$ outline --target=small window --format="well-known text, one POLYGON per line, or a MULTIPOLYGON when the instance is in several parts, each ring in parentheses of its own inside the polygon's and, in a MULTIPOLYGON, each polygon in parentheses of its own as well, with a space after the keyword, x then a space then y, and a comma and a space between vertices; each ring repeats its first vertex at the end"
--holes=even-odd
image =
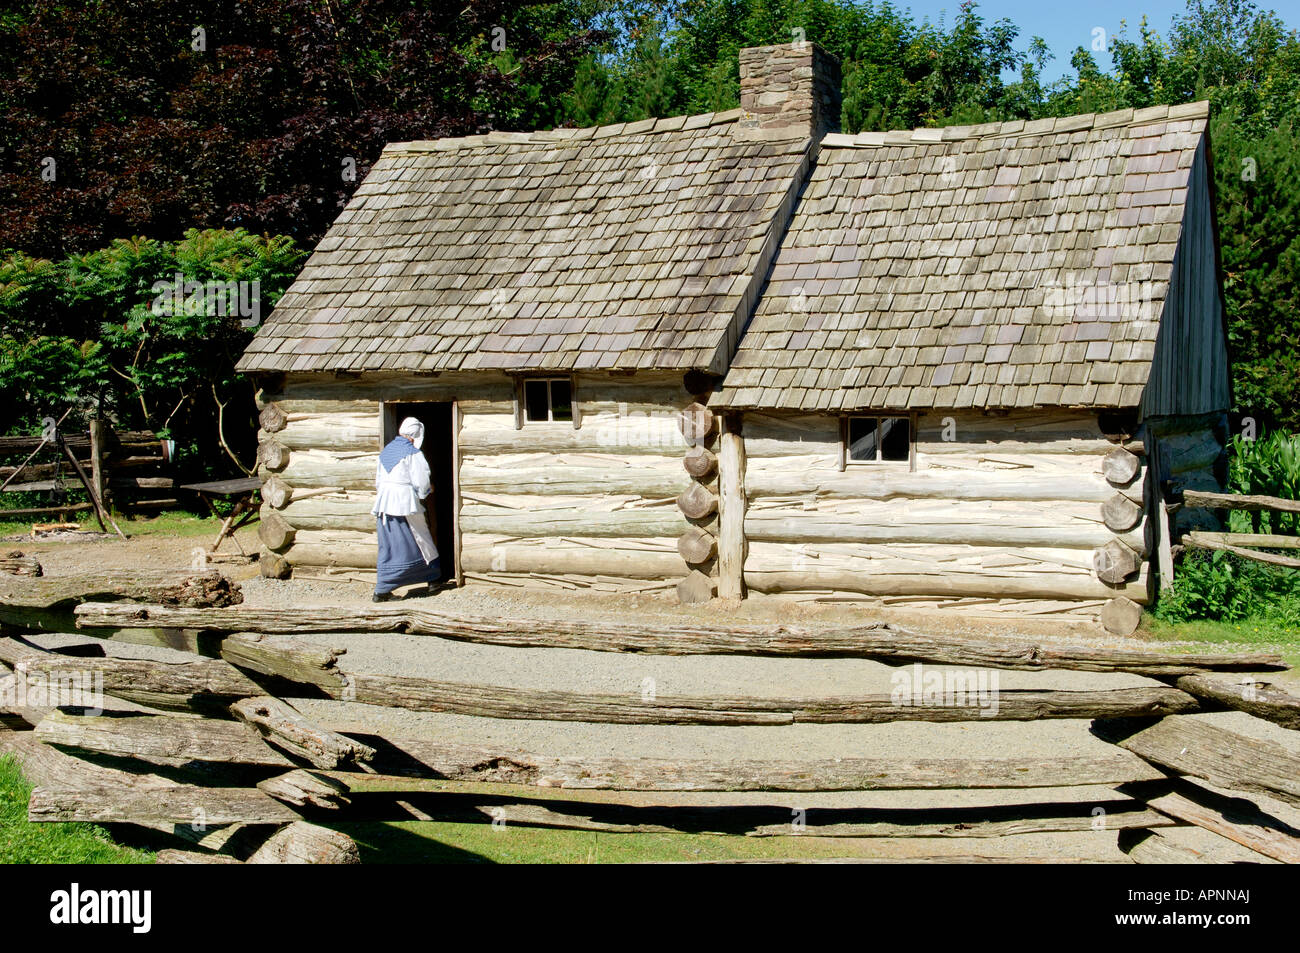
POLYGON ((526 420, 532 422, 557 421, 572 421, 573 413, 570 380, 562 378, 552 379, 526 379, 523 383, 523 400, 526 420))
POLYGON ((864 416, 848 418, 846 457, 849 463, 895 462, 909 462, 911 455, 911 420, 907 417, 864 416))

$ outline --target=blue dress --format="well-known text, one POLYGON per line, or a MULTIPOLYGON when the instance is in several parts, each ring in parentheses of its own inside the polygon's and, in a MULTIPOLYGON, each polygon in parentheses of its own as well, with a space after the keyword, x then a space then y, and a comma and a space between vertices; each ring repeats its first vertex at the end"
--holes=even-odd
POLYGON ((441 575, 439 559, 426 563, 421 553, 406 517, 398 516, 378 516, 377 520, 378 548, 376 594, 388 593, 401 586, 435 582, 441 575))

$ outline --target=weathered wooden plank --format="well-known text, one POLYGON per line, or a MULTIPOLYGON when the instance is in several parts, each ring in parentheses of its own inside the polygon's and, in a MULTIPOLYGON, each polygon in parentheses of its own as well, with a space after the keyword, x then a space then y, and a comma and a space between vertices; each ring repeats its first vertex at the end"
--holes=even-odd
MULTIPOLYGON (((113 658, 77 657, 74 664, 78 671, 102 679, 104 691, 108 694, 153 707, 188 709, 195 706, 226 703, 244 697, 263 695, 266 691, 233 666, 215 658, 182 662, 113 658)), ((29 672, 66 669, 70 660, 65 656, 39 650, 11 638, 0 639, 0 660, 11 666, 26 665, 29 672)))
POLYGON ((238 583, 233 583, 215 570, 201 571, 151 570, 139 569, 121 570, 104 568, 95 571, 54 576, 17 576, 0 573, 0 622, 4 607, 47 609, 89 601, 125 599, 154 603, 194 607, 235 605, 243 601, 238 583))
POLYGON ((131 788, 145 790, 180 787, 178 782, 148 773, 135 773, 94 763, 69 754, 38 740, 32 732, 0 731, 0 755, 10 755, 17 761, 28 781, 35 786, 51 788, 74 788, 82 785, 95 788, 131 788))
POLYGON ((1289 536, 1274 534, 1197 531, 1193 534, 1199 539, 1241 547, 1275 549, 1289 549, 1300 548, 1300 536, 1289 536))
POLYGON ((337 660, 347 652, 345 648, 329 648, 318 643, 283 635, 272 637, 251 633, 237 633, 224 640, 221 651, 222 658, 233 666, 299 683, 311 684, 340 690, 348 685, 348 680, 337 668, 337 660))
POLYGON ((1094 732, 1153 763, 1185 774, 1204 779, 1217 786, 1248 792, 1259 793, 1300 806, 1300 757, 1274 742, 1242 735, 1195 719, 1165 718, 1153 725, 1137 730, 1125 725, 1093 725, 1094 732))
POLYGON ((286 637, 233 637, 226 640, 222 657, 252 671, 316 685, 331 697, 380 706, 508 719, 575 721, 630 724, 731 724, 876 723, 903 720, 942 721, 1128 717, 1151 716, 1200 710, 1194 698, 1171 687, 1136 688, 1078 692, 1005 690, 984 698, 971 685, 949 699, 917 699, 915 705, 888 695, 816 698, 774 698, 690 696, 648 698, 617 694, 528 689, 460 683, 417 677, 339 671, 336 662, 342 651, 286 637))
POLYGON ((904 838, 927 837, 960 838, 1000 837, 1010 834, 1095 830, 1100 818, 1108 830, 1173 826, 1177 823, 1129 798, 1059 804, 1028 804, 930 809, 886 808, 810 808, 803 812, 772 805, 728 805, 724 806, 666 805, 641 806, 613 801, 587 801, 552 797, 514 798, 445 790, 421 791, 402 790, 389 792, 353 791, 353 805, 338 812, 339 820, 429 820, 446 823, 495 823, 499 825, 626 833, 686 832, 721 835, 904 838))
POLYGON ((1196 697, 1242 711, 1294 730, 1300 730, 1300 697, 1268 683, 1259 682, 1251 675, 1235 682, 1224 678, 1214 678, 1203 675, 1180 676, 1175 683, 1177 687, 1196 697))
POLYGON ((548 620, 471 616, 401 605, 297 608, 243 608, 188 610, 165 607, 95 603, 76 607, 78 628, 156 627, 203 628, 211 631, 276 633, 369 631, 407 633, 518 647, 552 647, 671 655, 724 654, 876 658, 1029 670, 1064 668, 1093 671, 1121 671, 1157 675, 1178 675, 1217 670, 1259 670, 1285 667, 1280 655, 1265 653, 1205 653, 1171 654, 1149 649, 1115 649, 1009 639, 983 639, 958 635, 928 635, 905 627, 881 623, 839 627, 811 627, 794 624, 758 625, 659 624, 586 620, 578 618, 548 620))
POLYGON ((1300 863, 1300 830, 1258 809, 1256 805, 1243 799, 1225 797, 1189 784, 1173 792, 1147 800, 1148 807, 1172 818, 1204 828, 1266 856, 1290 864, 1300 863))
POLYGON ((1253 561, 1290 568, 1300 568, 1300 559, 1267 552, 1262 552, 1226 543, 1202 533, 1194 531, 1182 536, 1182 542, 1185 547, 1229 552, 1240 557, 1253 561))
POLYGON ((219 853, 181 850, 168 848, 158 851, 155 856, 155 863, 163 865, 225 864, 239 864, 243 862, 233 857, 219 853))
POLYGON ((138 785, 99 787, 85 785, 71 788, 35 787, 29 803, 28 819, 33 822, 57 822, 82 821, 95 823, 180 824, 202 823, 207 825, 289 823, 301 817, 293 808, 254 788, 228 788, 188 785, 142 788, 138 785))
POLYGON ((1120 848, 1137 864, 1199 864, 1208 862, 1201 853, 1190 848, 1174 843, 1170 838, 1154 830, 1140 828, 1121 833, 1119 841, 1120 848))
POLYGON ((35 729, 35 738, 49 744, 129 758, 139 758, 161 764, 179 765, 194 761, 292 767, 293 762, 266 744, 256 730, 236 721, 156 715, 82 715, 56 710, 45 717, 35 729))
POLYGON ((350 803, 347 785, 321 774, 301 769, 291 771, 262 780, 256 784, 257 789, 292 807, 299 808, 314 808, 324 810, 335 810, 350 803))
POLYGON ((383 739, 371 764, 375 772, 469 782, 499 783, 582 790, 669 791, 819 791, 1066 787, 1075 785, 1112 784, 1163 779, 1166 774, 1131 753, 1116 750, 1114 755, 1047 759, 849 758, 799 761, 689 760, 609 757, 556 757, 503 748, 463 745, 424 739, 383 739))
POLYGON ((319 768, 337 768, 343 765, 361 764, 369 761, 376 755, 373 748, 318 725, 283 701, 269 696, 240 699, 230 706, 230 712, 261 735, 269 744, 308 761, 319 768))
POLYGON ((1300 501, 1262 495, 1228 494, 1189 490, 1183 492, 1183 504, 1188 507, 1221 508, 1252 511, 1269 510, 1284 512, 1300 513, 1300 501))
POLYGON ((300 820, 286 825, 271 836, 244 862, 251 864, 357 864, 361 862, 358 848, 355 842, 345 834, 300 820))

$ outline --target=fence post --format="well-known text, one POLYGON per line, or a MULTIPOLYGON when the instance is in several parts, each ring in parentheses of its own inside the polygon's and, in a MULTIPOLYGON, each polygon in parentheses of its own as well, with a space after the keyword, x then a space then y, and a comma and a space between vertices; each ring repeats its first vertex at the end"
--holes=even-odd
POLYGON ((102 460, 103 441, 102 426, 101 420, 97 417, 91 419, 89 423, 89 433, 90 459, 92 475, 92 483, 95 495, 101 502, 105 504, 105 485, 102 460))

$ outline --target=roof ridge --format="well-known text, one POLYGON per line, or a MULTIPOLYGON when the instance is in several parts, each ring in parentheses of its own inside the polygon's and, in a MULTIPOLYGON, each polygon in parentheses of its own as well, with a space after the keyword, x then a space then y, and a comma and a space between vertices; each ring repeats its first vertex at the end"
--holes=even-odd
POLYGON ((743 110, 737 109, 686 116, 663 117, 601 126, 574 128, 559 127, 554 129, 518 132, 498 131, 463 137, 450 137, 428 140, 414 140, 388 143, 383 150, 385 155, 420 153, 497 145, 519 144, 539 144, 582 141, 624 135, 654 134, 704 128, 732 123, 740 118, 743 110))
POLYGON ((1034 120, 1019 120, 971 125, 939 127, 922 127, 909 130, 872 131, 853 134, 828 133, 822 140, 822 145, 828 147, 864 147, 947 142, 981 138, 1036 135, 1122 127, 1135 127, 1163 121, 1208 118, 1209 104, 1206 99, 1195 102, 1171 106, 1161 105, 1137 109, 1129 108, 1103 113, 1085 113, 1062 117, 1050 117, 1034 120))

